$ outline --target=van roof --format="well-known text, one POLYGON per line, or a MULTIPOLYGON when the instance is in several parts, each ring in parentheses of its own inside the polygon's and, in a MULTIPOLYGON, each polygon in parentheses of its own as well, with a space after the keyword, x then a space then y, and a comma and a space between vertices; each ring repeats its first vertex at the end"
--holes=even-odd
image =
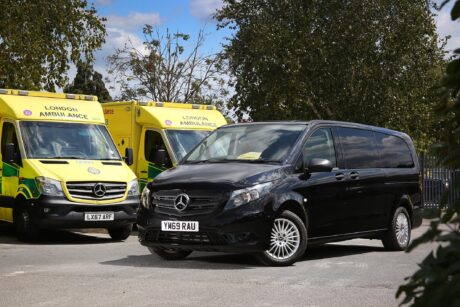
POLYGON ((51 120, 81 122, 104 123, 104 118, 101 106, 98 102, 96 96, 79 94, 54 93, 48 92, 28 91, 9 89, 0 89, 0 116, 5 116, 12 119, 35 120, 51 120))
POLYGON ((311 126, 311 127, 323 124, 328 124, 338 126, 354 128, 358 128, 395 135, 406 138, 410 138, 406 133, 386 128, 364 124, 350 122, 340 121, 326 120, 322 120, 300 121, 295 120, 291 121, 270 121, 254 122, 231 124, 225 126, 247 125, 260 124, 270 124, 293 125, 295 124, 300 125, 311 126))

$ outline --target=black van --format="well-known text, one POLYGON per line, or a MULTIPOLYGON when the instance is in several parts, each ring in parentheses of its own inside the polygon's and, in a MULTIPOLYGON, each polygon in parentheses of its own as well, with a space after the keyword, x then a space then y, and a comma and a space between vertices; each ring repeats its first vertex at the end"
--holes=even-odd
MULTIPOLYGON (((421 176, 417 157, 411 138, 404 133, 376 127, 352 123, 328 121, 310 121, 306 122, 266 122, 228 125, 215 130, 186 156, 178 166, 160 174, 144 190, 138 216, 139 239, 150 251, 170 260, 184 258, 194 250, 256 253, 263 262, 270 265, 290 265, 304 255, 307 245, 358 238, 380 239, 387 250, 402 250, 408 246, 412 228, 419 227, 422 221, 421 176)), ((157 163, 162 163, 160 151, 157 163)))

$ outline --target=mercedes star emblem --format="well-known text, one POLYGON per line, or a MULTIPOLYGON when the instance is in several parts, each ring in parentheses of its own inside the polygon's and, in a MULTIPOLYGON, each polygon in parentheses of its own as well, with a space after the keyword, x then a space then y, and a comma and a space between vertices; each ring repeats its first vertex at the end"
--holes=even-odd
POLYGON ((98 197, 103 197, 106 193, 106 189, 105 185, 101 184, 102 183, 98 183, 94 185, 93 190, 94 195, 98 197))
POLYGON ((174 205, 177 211, 181 212, 185 210, 187 207, 189 203, 190 199, 188 195, 183 193, 181 194, 180 194, 175 198, 174 205))

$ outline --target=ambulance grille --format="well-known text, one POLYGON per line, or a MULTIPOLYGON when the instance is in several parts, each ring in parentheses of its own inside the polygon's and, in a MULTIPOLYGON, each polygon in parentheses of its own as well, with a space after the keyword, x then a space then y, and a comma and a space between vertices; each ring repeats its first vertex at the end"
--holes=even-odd
POLYGON ((76 199, 95 200, 107 200, 116 199, 124 197, 126 192, 127 184, 122 182, 67 182, 66 186, 69 193, 72 197, 76 199))

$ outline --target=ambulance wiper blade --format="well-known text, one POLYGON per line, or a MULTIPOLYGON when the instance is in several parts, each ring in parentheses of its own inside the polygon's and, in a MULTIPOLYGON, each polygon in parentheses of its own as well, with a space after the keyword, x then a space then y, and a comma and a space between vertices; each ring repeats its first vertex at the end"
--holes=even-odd
POLYGON ((86 158, 74 156, 55 156, 53 157, 48 157, 45 159, 84 159, 86 158))

